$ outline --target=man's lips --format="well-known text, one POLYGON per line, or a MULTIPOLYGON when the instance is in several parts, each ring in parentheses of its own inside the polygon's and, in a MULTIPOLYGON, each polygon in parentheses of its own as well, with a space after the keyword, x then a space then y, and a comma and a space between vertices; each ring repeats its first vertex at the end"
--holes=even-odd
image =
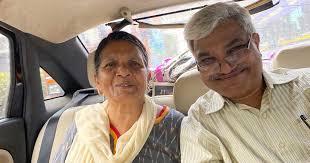
POLYGON ((243 72, 246 68, 239 68, 237 69, 232 71, 231 73, 222 75, 216 76, 213 77, 213 80, 223 80, 232 78, 238 75, 243 72))

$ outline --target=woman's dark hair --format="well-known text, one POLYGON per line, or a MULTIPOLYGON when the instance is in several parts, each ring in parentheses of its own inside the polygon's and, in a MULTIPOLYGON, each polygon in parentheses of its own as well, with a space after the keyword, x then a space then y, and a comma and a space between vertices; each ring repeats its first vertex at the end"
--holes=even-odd
POLYGON ((137 46, 142 53, 143 57, 143 61, 146 67, 148 67, 148 55, 146 49, 142 43, 138 38, 133 35, 123 31, 116 31, 109 34, 109 35, 100 42, 95 52, 95 69, 97 74, 101 62, 102 56, 101 52, 102 52, 105 47, 110 43, 114 41, 127 41, 137 46))

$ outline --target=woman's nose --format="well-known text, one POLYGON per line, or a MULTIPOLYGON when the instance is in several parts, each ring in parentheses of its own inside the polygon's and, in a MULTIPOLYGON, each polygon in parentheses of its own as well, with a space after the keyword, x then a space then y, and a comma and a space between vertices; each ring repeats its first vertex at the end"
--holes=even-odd
POLYGON ((131 74, 130 67, 127 66, 129 65, 120 65, 119 67, 118 65, 117 71, 117 75, 120 76, 124 77, 132 75, 131 74))

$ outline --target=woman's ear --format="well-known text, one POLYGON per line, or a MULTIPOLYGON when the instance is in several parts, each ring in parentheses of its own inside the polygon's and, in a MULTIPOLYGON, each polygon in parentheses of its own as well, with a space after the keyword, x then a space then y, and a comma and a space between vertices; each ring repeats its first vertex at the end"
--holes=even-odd
POLYGON ((152 72, 148 69, 147 70, 147 83, 151 80, 152 76, 152 72))
POLYGON ((94 82, 96 88, 98 88, 100 85, 100 83, 97 75, 95 73, 94 75, 94 80, 95 84, 94 82))
POLYGON ((98 78, 96 74, 94 76, 94 80, 95 84, 94 82, 95 86, 96 90, 97 88, 98 94, 102 96, 102 91, 100 89, 100 83, 98 78))

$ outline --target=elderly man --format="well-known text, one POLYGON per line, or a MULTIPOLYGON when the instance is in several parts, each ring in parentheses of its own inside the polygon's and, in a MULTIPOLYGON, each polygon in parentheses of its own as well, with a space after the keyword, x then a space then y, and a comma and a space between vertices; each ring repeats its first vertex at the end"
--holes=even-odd
POLYGON ((191 106, 187 118, 182 122, 181 143, 182 162, 211 162, 215 161, 236 162, 310 162, 310 130, 309 126, 310 106, 310 69, 292 70, 283 70, 268 73, 263 70, 261 56, 259 49, 260 39, 253 26, 250 15, 247 10, 234 3, 217 3, 203 9, 194 15, 185 27, 185 38, 197 62, 197 67, 200 72, 203 81, 211 90, 200 98, 191 106))

